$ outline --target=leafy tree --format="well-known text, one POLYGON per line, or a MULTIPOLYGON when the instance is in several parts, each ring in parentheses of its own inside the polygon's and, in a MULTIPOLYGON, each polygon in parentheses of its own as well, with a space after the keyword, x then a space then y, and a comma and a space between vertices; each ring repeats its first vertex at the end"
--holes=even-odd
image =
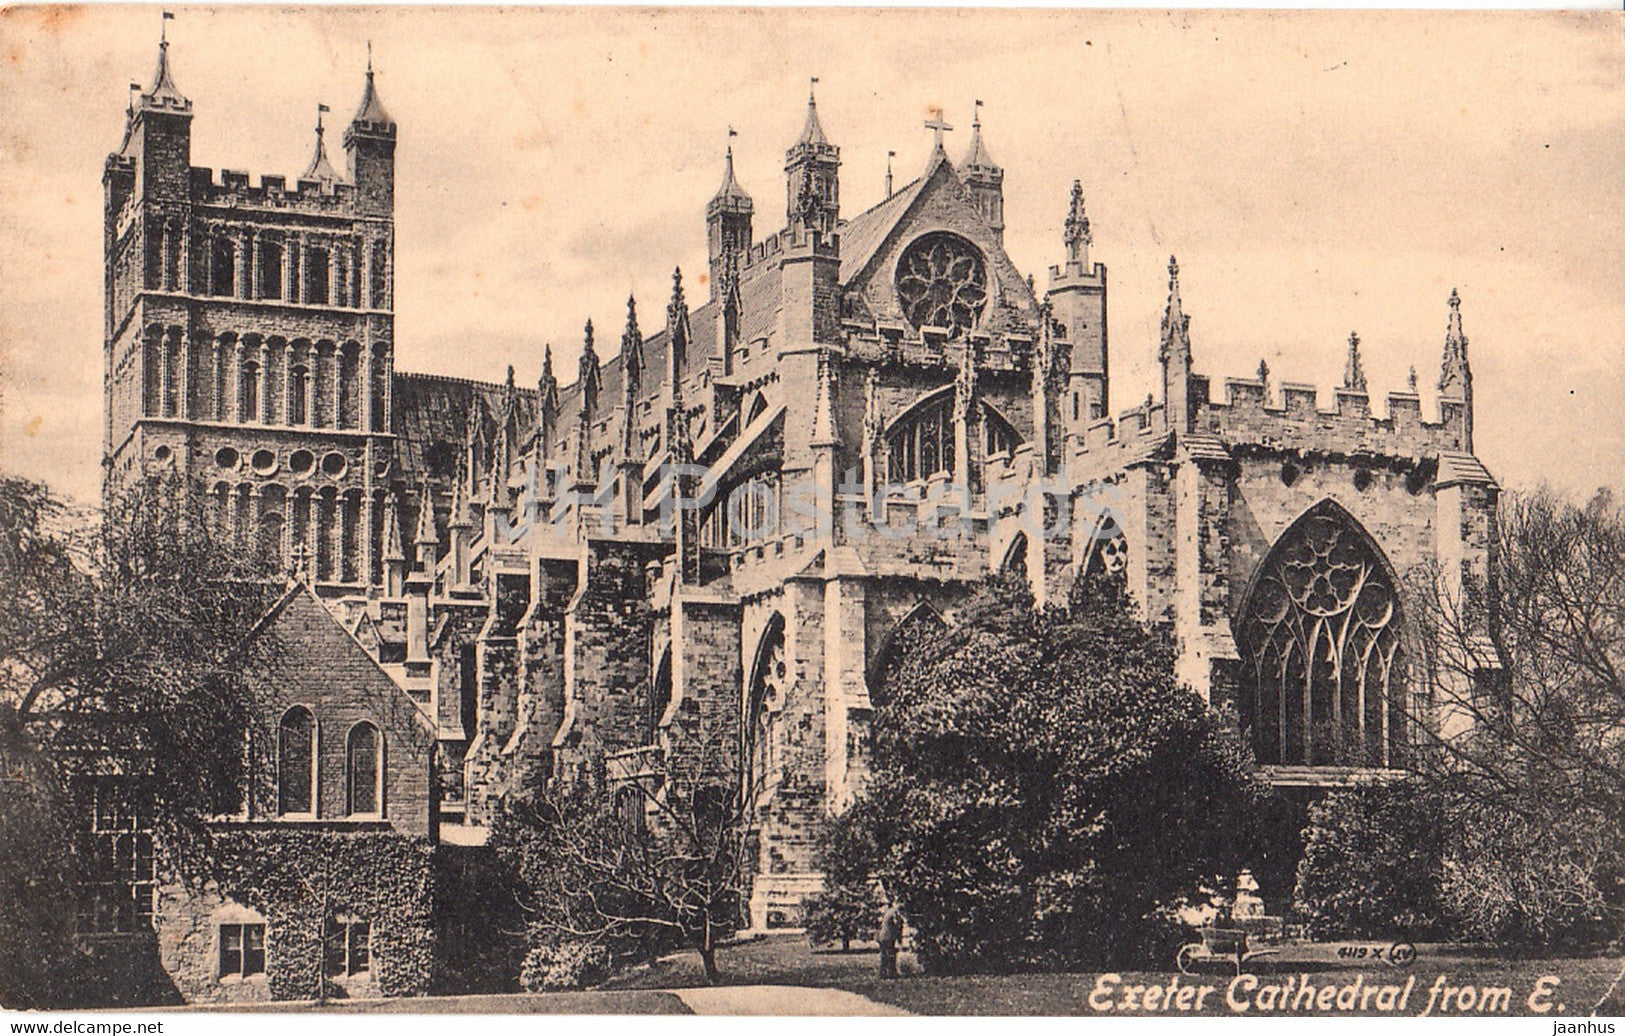
POLYGON ((1295 902, 1316 937, 1434 938, 1441 933, 1447 916, 1442 897, 1450 812, 1444 797, 1430 785, 1412 781, 1368 784, 1332 793, 1311 806, 1304 855, 1299 865, 1295 902))
MULTIPOLYGON (((167 853, 198 856, 206 851, 209 818, 235 808, 243 787, 244 739, 251 705, 241 639, 268 603, 270 589, 210 527, 196 501, 173 479, 140 480, 112 502, 103 516, 77 509, 31 480, 4 477, 0 482, 0 724, 0 754, 10 788, 0 815, 0 881, 27 894, 0 896, 0 931, 33 932, 20 955, 55 961, 73 915, 74 886, 94 863, 64 850, 86 818, 70 806, 69 782, 79 773, 125 775, 151 797, 146 810, 167 853), (50 903, 56 924, 40 924, 28 914, 50 903)), ((24 988, 0 991, 8 1004, 54 993, 22 978, 24 988)))
POLYGON ((728 765, 718 737, 706 750, 680 760, 669 760, 658 775, 633 776, 611 784, 603 771, 573 774, 550 785, 536 800, 508 801, 494 828, 491 839, 514 869, 520 905, 529 919, 533 946, 548 947, 550 960, 580 944, 603 945, 619 958, 646 957, 675 945, 686 945, 699 953, 708 982, 719 980, 716 955, 719 942, 739 928, 746 825, 735 768, 728 765))
POLYGON ((877 930, 882 904, 877 884, 878 847, 874 838, 878 827, 867 800, 860 800, 844 812, 827 820, 820 831, 816 861, 824 876, 824 887, 807 902, 805 924, 809 940, 815 944, 839 941, 845 952, 854 940, 873 938, 877 930))
POLYGON ((938 971, 1121 964, 1161 952, 1173 910, 1236 872, 1245 856, 1247 823, 1261 793, 1235 729, 1176 681, 1170 639, 1137 620, 1119 579, 1101 575, 1081 583, 1066 607, 1036 610, 1024 586, 995 581, 964 607, 957 626, 914 647, 899 667, 874 723, 875 765, 869 793, 876 837, 886 857, 881 874, 916 928, 921 962, 938 971))

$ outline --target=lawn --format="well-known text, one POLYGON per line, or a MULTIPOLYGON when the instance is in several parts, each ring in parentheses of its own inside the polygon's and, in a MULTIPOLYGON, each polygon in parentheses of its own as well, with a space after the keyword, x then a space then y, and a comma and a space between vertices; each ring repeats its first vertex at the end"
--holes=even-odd
MULTIPOLYGON (((728 946, 718 954, 724 984, 817 986, 845 989, 915 1013, 934 1015, 1023 1015, 1146 1014, 1148 989, 1154 986, 1149 1013, 1233 1016, 1312 1014, 1385 1015, 1590 1014, 1619 975, 1623 962, 1617 957, 1535 957, 1511 955, 1485 948, 1423 944, 1413 965, 1403 970, 1381 962, 1362 966, 1339 959, 1336 945, 1288 945, 1280 955, 1249 961, 1246 978, 1218 968, 1199 976, 1183 976, 1171 967, 1167 972, 1124 972, 1117 982, 1093 972, 934 977, 919 974, 904 954, 905 978, 880 979, 875 951, 812 951, 801 936, 776 935, 728 946), (1538 987, 1548 992, 1534 1002, 1549 1009, 1539 1013, 1529 1004, 1538 987), (1247 1009, 1241 1012, 1226 999, 1227 991, 1247 1009)), ((697 955, 679 954, 610 984, 612 989, 649 990, 705 984, 697 955)), ((1625 1012, 1625 984, 1621 982, 1597 1013, 1615 1015, 1625 1012)))

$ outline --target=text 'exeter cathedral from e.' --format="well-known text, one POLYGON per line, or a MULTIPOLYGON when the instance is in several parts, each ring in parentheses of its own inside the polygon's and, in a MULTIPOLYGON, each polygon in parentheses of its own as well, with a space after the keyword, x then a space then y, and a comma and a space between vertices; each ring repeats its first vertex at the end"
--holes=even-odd
POLYGON ((414 704, 424 736, 381 727, 379 787, 364 795, 283 773, 261 819, 341 824, 355 809, 434 839, 475 841, 504 796, 528 794, 565 767, 601 765, 611 782, 656 777, 694 744, 729 746, 711 762, 742 779, 754 825, 753 926, 799 925, 799 901, 820 885, 811 849, 820 818, 848 803, 865 780, 870 726, 907 627, 952 625, 957 607, 991 571, 1019 572, 1040 602, 1060 600, 1091 565, 1122 573, 1142 615, 1173 630, 1181 678, 1208 700, 1234 708, 1258 759, 1278 786, 1323 786, 1407 766, 1406 715, 1424 693, 1404 577, 1433 564, 1460 586, 1485 577, 1498 486, 1474 456, 1472 381, 1456 295, 1440 300, 1440 335, 1417 333, 1419 364, 1439 363, 1437 414, 1424 414, 1414 382, 1373 408, 1355 337, 1333 399, 1265 372, 1216 385, 1199 372, 1173 260, 1160 341, 1117 342, 1117 350, 1158 351, 1161 391, 1128 407, 1112 394, 1106 265, 1092 260, 1082 189, 1060 170, 1032 171, 1056 181, 1055 263, 1035 281, 1004 253, 1003 177, 977 119, 961 160, 946 154, 941 118, 921 176, 854 203, 842 195, 840 150, 812 96, 784 161, 783 208, 755 202, 724 157, 714 197, 672 199, 709 243, 709 270, 675 272, 667 297, 642 299, 585 333, 577 371, 556 371, 548 348, 513 357, 506 385, 396 369, 395 291, 436 293, 435 283, 396 283, 394 204, 398 132, 368 68, 360 107, 294 178, 194 167, 190 144, 193 104, 179 89, 164 46, 152 87, 132 103, 123 144, 105 163, 105 465, 109 493, 139 474, 171 470, 204 499, 221 532, 298 580, 281 606, 290 634, 328 645, 288 651, 290 699, 271 722, 310 751, 341 753, 357 706, 333 652, 348 652, 414 704))

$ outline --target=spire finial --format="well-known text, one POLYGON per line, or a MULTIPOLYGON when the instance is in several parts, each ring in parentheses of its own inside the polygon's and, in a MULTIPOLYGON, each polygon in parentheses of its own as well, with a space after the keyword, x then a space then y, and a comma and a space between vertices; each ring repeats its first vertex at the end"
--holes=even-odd
POLYGON ((1178 276, 1179 270, 1176 257, 1170 255, 1168 266, 1169 278, 1169 295, 1162 323, 1162 342, 1159 359, 1164 362, 1177 355, 1188 360, 1190 351, 1188 335, 1189 318, 1183 314, 1178 276))
POLYGON ((819 81, 819 77, 813 76, 810 80, 809 97, 806 118, 803 130, 796 143, 800 145, 819 147, 827 147, 829 143, 820 123, 816 106, 816 97, 814 88, 819 81))
POLYGON ((314 180, 332 184, 341 178, 330 162, 325 148, 323 115, 331 110, 325 103, 318 103, 317 110, 315 150, 310 164, 299 179, 314 180))
POLYGON ((626 323, 621 342, 621 348, 624 377, 623 381, 626 392, 631 393, 636 386, 633 382, 641 382, 643 367, 642 349, 643 339, 637 320, 635 297, 630 293, 627 300, 627 312, 626 323))
POLYGON ((438 542, 438 535, 435 521, 432 488, 428 472, 424 471, 421 481, 419 492, 419 507, 418 522, 414 537, 420 557, 428 565, 433 565, 433 548, 438 542), (425 546, 429 548, 429 558, 423 558, 425 546))
POLYGON ((160 48, 151 91, 143 95, 142 106, 184 111, 190 110, 190 103, 180 92, 174 82, 168 61, 167 21, 174 19, 174 14, 166 10, 161 12, 160 33, 160 48))
POLYGON ((893 195, 893 176, 892 161, 896 153, 894 150, 888 150, 886 154, 885 194, 888 199, 893 195))
POLYGON ((1360 352, 1360 339, 1358 333, 1351 331, 1348 341, 1348 351, 1343 382, 1343 388, 1348 391, 1367 392, 1367 381, 1360 352))
POLYGON ((1075 264, 1081 273, 1088 262, 1088 248, 1092 243, 1092 233, 1085 206, 1085 200, 1081 180, 1075 179, 1071 191, 1068 213, 1065 221, 1063 237, 1068 265, 1075 264))
POLYGON ((1412 394, 1418 393, 1418 376, 1415 366, 1411 365, 1408 372, 1407 381, 1408 391, 1412 394))
POLYGON ((372 46, 372 42, 369 38, 366 42, 367 60, 366 73, 369 79, 373 77, 374 71, 373 67, 372 46))
POLYGON ((1467 348, 1468 340, 1463 331, 1460 308, 1460 296, 1454 287, 1448 300, 1449 310, 1446 339, 1442 358, 1439 388, 1442 392, 1462 393, 1471 376, 1468 370, 1467 348))

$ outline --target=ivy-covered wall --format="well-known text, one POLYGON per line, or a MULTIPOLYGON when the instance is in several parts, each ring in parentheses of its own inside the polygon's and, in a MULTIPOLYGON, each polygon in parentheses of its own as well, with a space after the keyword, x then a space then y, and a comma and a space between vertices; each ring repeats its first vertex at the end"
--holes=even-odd
POLYGON ((342 831, 280 827, 229 831, 220 835, 207 883, 201 888, 172 887, 165 892, 158 917, 160 950, 165 966, 188 1001, 294 1000, 425 995, 435 972, 434 855, 428 841, 387 830, 342 831), (370 969, 354 975, 324 974, 323 934, 327 920, 336 916, 364 920, 370 925, 370 969), (263 920, 265 927, 265 964, 262 976, 222 977, 219 973, 219 924, 263 920))

